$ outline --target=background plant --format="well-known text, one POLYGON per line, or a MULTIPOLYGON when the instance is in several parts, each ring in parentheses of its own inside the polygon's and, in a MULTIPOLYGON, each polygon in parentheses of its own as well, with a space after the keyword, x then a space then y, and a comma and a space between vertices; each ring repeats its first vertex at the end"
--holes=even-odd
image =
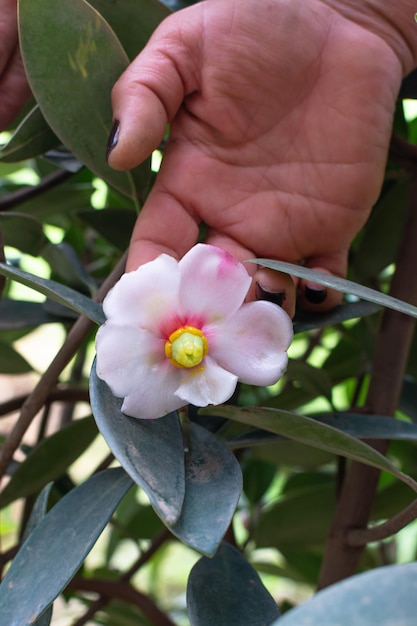
MULTIPOLYGON (((241 387, 229 406, 177 414, 150 423, 127 418, 93 368, 94 332, 103 319, 100 301, 124 270, 124 255, 135 219, 151 185, 163 148, 142 166, 129 173, 113 172, 104 161, 105 147, 111 123, 110 91, 114 82, 166 14, 184 5, 147 0, 19 1, 21 48, 35 99, 6 136, 0 154, 0 224, 2 240, 0 323, 0 371, 10 381, 32 372, 32 389, 0 399, 0 472, 5 484, 0 496, 1 567, 5 576, 0 587, 0 626, 53 623, 52 604, 59 595, 77 608, 72 624, 231 626, 326 624, 411 624, 415 620, 416 518, 417 360, 414 327, 417 299, 416 122, 404 119, 403 97, 416 95, 412 78, 405 86, 398 105, 384 187, 369 221, 352 246, 348 281, 313 276, 347 293, 345 304, 327 315, 297 315, 290 363, 285 378, 273 388, 241 387), (50 364, 38 371, 38 354, 27 355, 25 346, 35 337, 38 352, 50 351, 52 342, 61 344, 50 364), (345 584, 332 586, 304 605, 317 586, 324 588, 347 577, 345 584)), ((308 270, 265 260, 263 264, 294 273, 308 270)))

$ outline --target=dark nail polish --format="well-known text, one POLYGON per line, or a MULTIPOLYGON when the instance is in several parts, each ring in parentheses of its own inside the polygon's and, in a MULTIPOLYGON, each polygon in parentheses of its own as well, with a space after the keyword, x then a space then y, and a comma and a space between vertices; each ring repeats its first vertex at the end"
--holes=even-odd
POLYGON ((115 119, 110 133, 107 145, 106 152, 106 159, 107 161, 111 152, 116 146, 118 141, 120 128, 120 121, 116 119, 115 119))
POLYGON ((272 291, 265 288, 258 282, 256 285, 256 296, 257 300, 263 300, 271 302, 279 306, 282 306, 285 300, 286 296, 285 291, 272 291))
POLYGON ((307 285, 306 286, 304 292, 305 297, 307 301, 313 304, 319 304, 323 303, 326 299, 327 295, 327 290, 319 285, 317 285, 317 288, 307 285))

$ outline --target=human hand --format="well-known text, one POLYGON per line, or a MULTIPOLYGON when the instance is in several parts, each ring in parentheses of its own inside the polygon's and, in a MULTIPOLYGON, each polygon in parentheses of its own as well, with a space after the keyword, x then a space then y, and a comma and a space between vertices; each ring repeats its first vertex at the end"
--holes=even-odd
POLYGON ((30 95, 30 90, 27 82, 18 44, 17 15, 17 0, 0 0, 0 91, 1 95, 0 102, 0 130, 4 130, 12 121, 30 95))
MULTIPOLYGON (((262 6, 254 0, 210 0, 176 13, 163 22, 144 49, 115 85, 112 95, 114 118, 121 122, 110 144, 109 164, 117 169, 130 169, 144 160, 163 138, 167 122, 171 123, 170 136, 158 178, 139 216, 132 237, 127 268, 131 270, 165 252, 179 259, 196 243, 200 221, 208 225, 206 241, 222 248, 241 260, 260 256, 296 263, 341 276, 345 274, 349 244, 366 219, 381 187, 389 141, 394 107, 402 75, 401 63, 392 48, 379 36, 318 1, 264 0, 262 6)), ((295 304, 295 286, 289 277, 247 265, 266 292, 286 292, 284 307, 292 315, 295 304)), ((298 281, 298 296, 301 306, 316 310, 327 310, 339 302, 340 294, 298 281)))

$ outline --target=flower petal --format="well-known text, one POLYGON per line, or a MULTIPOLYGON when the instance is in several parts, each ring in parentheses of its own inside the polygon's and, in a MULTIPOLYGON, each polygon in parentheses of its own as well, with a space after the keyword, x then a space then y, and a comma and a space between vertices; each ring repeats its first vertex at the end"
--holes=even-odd
POLYGON ((137 390, 125 397, 122 407, 122 412, 130 416, 141 419, 155 419, 163 416, 186 405, 188 402, 178 397, 175 392, 180 383, 180 370, 171 365, 166 359, 161 365, 152 370, 148 370, 147 375, 143 375, 137 385, 137 390))
POLYGON ((205 244, 197 244, 180 260, 179 265, 181 276, 180 292, 179 296, 182 310, 185 316, 193 314, 208 322, 212 322, 232 314, 242 305, 251 283, 251 279, 243 265, 233 257, 219 248, 205 244))
POLYGON ((136 270, 123 275, 113 288, 109 292, 103 303, 103 307, 106 318, 110 320, 115 319, 118 325, 126 324, 151 330, 155 333, 163 334, 165 330, 161 326, 168 324, 168 336, 177 326, 177 314, 179 310, 178 295, 180 280, 180 273, 177 261, 172 257, 162 254, 155 260, 145 264, 136 270), (170 322, 173 316, 175 321, 170 322))
POLYGON ((238 380, 237 376, 222 368, 211 357, 206 357, 201 365, 189 370, 185 369, 179 370, 181 377, 181 383, 176 392, 176 396, 187 402, 200 407, 206 406, 210 404, 217 405, 227 401, 234 393, 238 380))
POLYGON ((260 301, 244 304, 235 315, 225 321, 204 329, 209 345, 209 353, 217 362, 220 366, 237 375, 241 382, 263 386, 274 384, 283 374, 287 365, 288 358, 286 352, 293 337, 292 322, 283 309, 267 301, 260 301))
POLYGON ((124 397, 134 391, 141 382, 143 378, 147 378, 152 371, 165 359, 164 348, 164 340, 156 337, 148 331, 127 326, 121 326, 108 322, 99 328, 96 337, 97 363, 97 375, 107 383, 116 397, 124 397))

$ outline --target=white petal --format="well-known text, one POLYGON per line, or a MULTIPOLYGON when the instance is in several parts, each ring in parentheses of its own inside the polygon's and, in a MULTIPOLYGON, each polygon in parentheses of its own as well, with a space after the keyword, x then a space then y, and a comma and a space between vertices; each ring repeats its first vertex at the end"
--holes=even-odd
POLYGON ((155 333, 168 335, 178 327, 177 314, 179 310, 178 299, 178 294, 180 282, 180 273, 177 261, 168 255, 163 254, 156 259, 142 266, 136 270, 123 275, 116 285, 110 290, 103 303, 103 308, 107 319, 114 320, 120 325, 126 324, 151 330, 155 333), (168 331, 163 327, 168 325, 168 331))
POLYGON ((176 392, 177 396, 187 402, 202 407, 210 404, 217 405, 226 401, 234 394, 238 379, 235 375, 225 370, 221 367, 210 357, 206 357, 201 365, 189 370, 185 369, 179 370, 181 377, 181 383, 176 392))
POLYGON ((224 251, 216 247, 204 244, 197 244, 180 260, 179 265, 181 276, 181 281, 179 297, 182 309, 185 316, 192 314, 199 316, 206 322, 212 322, 231 315, 242 305, 251 283, 251 279, 243 265, 233 257, 224 251))
POLYGON ((165 360, 164 345, 164 340, 157 338, 148 331, 127 326, 119 326, 108 322, 98 329, 96 337, 97 363, 97 375, 107 383, 116 397, 124 397, 134 391, 143 378, 147 378, 154 369, 165 360))
POLYGON ((264 386, 274 384, 283 374, 287 365, 287 350, 293 337, 292 322, 288 315, 279 307, 269 302, 263 301, 245 303, 234 316, 223 322, 205 329, 209 347, 209 353, 217 362, 221 366, 238 376, 239 380, 245 383, 264 386))
POLYGON ((179 409, 188 403, 174 394, 180 382, 180 370, 172 365, 169 361, 165 360, 161 365, 153 370, 148 371, 147 376, 143 376, 136 386, 136 390, 125 398, 122 407, 122 411, 126 414, 133 417, 141 419, 155 419, 163 416, 170 412, 179 409))

